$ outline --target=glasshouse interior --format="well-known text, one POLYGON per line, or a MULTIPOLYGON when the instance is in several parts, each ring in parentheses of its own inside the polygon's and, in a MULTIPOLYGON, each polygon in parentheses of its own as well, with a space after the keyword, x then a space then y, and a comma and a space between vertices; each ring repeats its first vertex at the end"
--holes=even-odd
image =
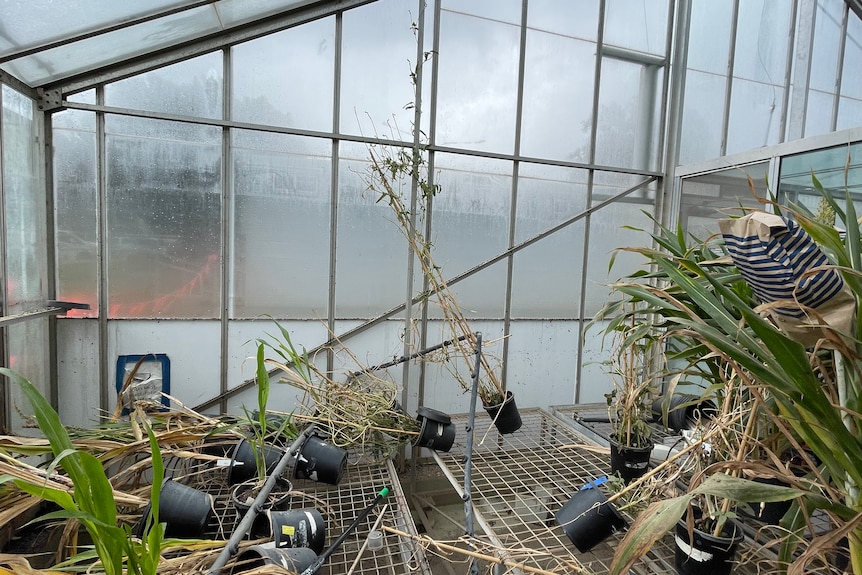
POLYGON ((280 573, 319 574, 862 574, 862 165, 862 0, 5 0, 0 7, 0 575, 81 572, 111 575, 280 573))

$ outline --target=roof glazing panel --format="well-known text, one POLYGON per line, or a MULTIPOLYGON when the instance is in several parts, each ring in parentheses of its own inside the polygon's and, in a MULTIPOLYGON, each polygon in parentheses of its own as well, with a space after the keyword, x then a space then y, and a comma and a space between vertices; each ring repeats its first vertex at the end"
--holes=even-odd
POLYGON ((298 6, 313 3, 306 0, 137 0, 133 2, 120 2, 113 0, 0 0, 0 67, 28 85, 36 87, 160 50, 169 48, 277 14, 298 6))

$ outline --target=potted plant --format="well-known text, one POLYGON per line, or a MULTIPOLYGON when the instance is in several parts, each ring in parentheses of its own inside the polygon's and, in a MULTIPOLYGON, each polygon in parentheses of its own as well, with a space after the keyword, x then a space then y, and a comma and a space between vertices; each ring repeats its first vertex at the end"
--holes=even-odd
MULTIPOLYGON (((737 502, 762 502, 796 498, 781 523, 787 534, 777 549, 779 570, 793 563, 795 568, 801 569, 821 552, 832 546, 839 535, 848 534, 848 550, 853 573, 862 573, 862 528, 856 519, 862 510, 858 487, 862 482, 862 440, 859 431, 862 417, 855 398, 862 397, 862 328, 855 320, 850 334, 830 326, 816 308, 805 307, 805 317, 820 334, 813 346, 805 346, 771 320, 766 312, 777 306, 800 306, 793 300, 762 302, 753 297, 729 258, 699 258, 705 244, 679 250, 685 243, 682 231, 674 235, 663 229, 663 235, 654 238, 663 249, 637 248, 666 282, 662 286, 630 281, 615 287, 630 297, 644 302, 660 319, 666 341, 677 341, 676 354, 685 348, 700 348, 718 371, 732 365, 744 388, 766 408, 762 413, 781 433, 781 438, 798 451, 809 450, 821 462, 803 481, 788 472, 783 479, 794 488, 762 484, 717 472, 679 498, 656 502, 638 517, 618 549, 611 573, 627 573, 633 562, 682 518, 692 498, 705 492, 737 502), (829 515, 834 531, 812 534, 806 530, 808 518, 817 510, 829 515)), ((859 222, 850 195, 843 209, 813 176, 814 185, 845 231, 798 206, 775 207, 776 213, 789 213, 826 255, 829 263, 819 269, 837 270, 858 303, 850 315, 859 316, 858 304, 862 295, 862 271, 859 222)), ((760 464, 742 459, 733 462, 736 470, 760 464)))
MULTIPOLYGON (((393 182, 401 178, 409 178, 414 182, 426 202, 439 192, 439 186, 430 184, 423 176, 424 161, 419 150, 402 148, 393 153, 379 152, 373 148, 369 148, 370 165, 367 180, 368 190, 378 195, 377 202, 386 202, 390 207, 400 228, 419 263, 428 288, 417 300, 428 299, 437 305, 442 313, 444 322, 451 334, 458 365, 453 367, 453 374, 463 390, 468 393, 472 391, 472 373, 477 343, 476 333, 471 327, 442 273, 442 268, 434 261, 431 244, 417 226, 416 212, 408 209, 404 199, 393 182), (463 376, 464 370, 471 376, 463 376)), ((491 359, 483 352, 480 362, 478 394, 484 408, 492 419, 499 432, 505 434, 517 431, 522 423, 512 392, 505 389, 491 359)), ((448 360, 451 356, 447 353, 444 357, 448 360)))
POLYGON ((655 387, 644 360, 648 341, 642 335, 651 328, 647 323, 638 322, 636 314, 627 314, 628 322, 621 324, 611 321, 605 333, 613 335, 616 345, 610 361, 610 374, 614 384, 613 390, 606 395, 612 431, 609 436, 611 473, 619 474, 626 484, 647 472, 654 444, 649 423, 652 418, 652 407, 655 394, 655 387))
MULTIPOLYGON (((271 428, 267 414, 267 407, 270 388, 270 379, 266 368, 264 344, 258 343, 256 352, 258 409, 256 413, 251 413, 243 406, 250 436, 238 443, 232 455, 229 476, 234 474, 234 467, 241 463, 242 477, 250 475, 245 469, 249 464, 248 460, 242 461, 240 455, 249 445, 253 454, 254 475, 250 478, 235 484, 231 492, 231 499, 234 505, 241 514, 247 512, 266 483, 269 474, 276 466, 284 454, 282 450, 269 443, 271 428)), ((287 507, 292 486, 289 480, 279 476, 263 504, 263 509, 283 509, 287 507)), ((283 417, 273 436, 281 441, 297 437, 298 433, 290 417, 283 417)))

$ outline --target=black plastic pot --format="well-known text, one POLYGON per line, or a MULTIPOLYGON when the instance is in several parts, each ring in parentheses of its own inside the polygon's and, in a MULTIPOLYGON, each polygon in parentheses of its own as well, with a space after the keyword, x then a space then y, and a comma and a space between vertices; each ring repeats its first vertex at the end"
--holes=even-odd
POLYGON ((713 416, 717 412, 717 408, 712 400, 699 401, 698 396, 687 394, 673 394, 668 405, 666 423, 664 419, 663 406, 664 398, 660 397, 653 402, 652 409, 654 421, 664 422, 668 429, 676 430, 691 429, 699 419, 713 416))
POLYGON ((500 434, 505 434, 512 433, 520 429, 522 422, 519 411, 516 405, 514 397, 511 391, 507 391, 505 400, 500 404, 488 406, 484 406, 484 408, 493 421, 500 434))
POLYGON ((294 474, 295 478, 312 480, 337 486, 343 476, 346 466, 348 454, 346 450, 327 442, 315 435, 310 435, 302 446, 297 457, 294 474))
POLYGON ((452 423, 449 415, 434 409, 423 407, 417 408, 417 418, 421 423, 419 434, 414 442, 414 446, 425 447, 436 451, 447 452, 453 445, 456 433, 456 426, 452 423))
POLYGON ((276 548, 288 547, 292 548, 305 547, 312 549, 315 553, 319 554, 324 550, 325 536, 325 522, 320 512, 313 508, 280 511, 276 510, 268 510, 264 514, 258 515, 251 527, 251 533, 253 537, 262 538, 271 538, 274 542, 276 548))
POLYGON ((631 481, 644 475, 649 468, 650 456, 655 444, 650 440, 648 445, 644 447, 635 447, 620 445, 614 434, 609 437, 610 449, 610 465, 612 474, 617 473, 627 485, 631 481))
POLYGON ((310 567, 317 559, 317 554, 312 550, 306 547, 290 548, 270 548, 259 545, 255 545, 247 548, 237 556, 236 562, 230 572, 232 574, 245 572, 268 565, 277 565, 293 573, 301 573, 310 567))
MULTIPOLYGON (((159 523, 166 523, 165 532, 165 537, 195 539, 202 538, 209 522, 214 512, 214 499, 212 495, 186 485, 176 482, 169 478, 165 478, 161 485, 159 497, 159 523)), ((151 510, 151 504, 147 504, 141 519, 134 530, 138 537, 143 536, 144 523, 151 510)))
MULTIPOLYGON (((231 492, 231 500, 238 514, 242 517, 249 510, 257 495, 258 489, 261 485, 256 477, 234 486, 231 492)), ((282 477, 278 477, 271 491, 261 507, 261 510, 283 510, 287 509, 290 503, 290 492, 292 488, 291 482, 282 477)))
MULTIPOLYGON (((767 524, 777 525, 793 503, 792 500, 783 501, 755 503, 750 503, 749 507, 743 506, 740 508, 740 512, 745 515, 767 524)), ((789 487, 789 484, 775 478, 755 478, 753 481, 766 484, 789 487)))
MULTIPOLYGON (((229 485, 233 485, 241 483, 253 478, 257 477, 257 465, 255 457, 253 444, 247 439, 242 439, 236 444, 231 453, 231 462, 227 474, 227 481, 229 485)), ((283 450, 267 444, 264 449, 267 473, 270 473, 275 467, 283 455, 283 450)))
MULTIPOLYGON (((689 534, 685 517, 677 523, 675 530, 675 566, 679 575, 728 575, 732 569, 732 562, 738 546, 743 540, 743 530, 734 520, 727 520, 720 537, 695 529, 689 534)), ((698 510, 695 510, 695 517, 699 516, 698 510)))
POLYGON ((598 487, 594 487, 577 491, 555 514, 555 519, 562 527, 566 535, 580 552, 587 552, 615 532, 627 528, 627 522, 612 503, 608 502, 606 497, 598 487))

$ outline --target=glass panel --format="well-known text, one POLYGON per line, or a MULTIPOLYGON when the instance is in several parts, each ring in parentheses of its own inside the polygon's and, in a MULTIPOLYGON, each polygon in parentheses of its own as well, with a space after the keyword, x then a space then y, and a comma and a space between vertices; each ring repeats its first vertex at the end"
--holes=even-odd
POLYGON ((834 102, 834 97, 833 93, 822 92, 815 90, 809 90, 806 112, 805 123, 805 137, 823 134, 832 131, 831 125, 832 121, 832 113, 834 102))
POLYGON ((779 199, 783 203, 792 201, 806 206, 812 213, 816 211, 821 196, 813 187, 811 175, 812 171, 824 188, 831 191, 841 205, 846 189, 853 194, 857 212, 862 211, 862 142, 848 145, 844 145, 785 157, 781 159, 779 183, 779 199))
POLYGON ((843 0, 817 0, 817 8, 815 17, 814 38, 811 56, 810 73, 810 88, 821 91, 834 93, 836 71, 840 68, 838 59, 841 36, 841 23, 844 6, 843 0))
POLYGON ((360 134, 412 141, 411 128, 415 109, 411 104, 415 102, 414 87, 411 77, 417 58, 417 44, 410 25, 410 18, 416 15, 403 10, 404 0, 383 0, 343 13, 343 35, 340 127, 343 133, 360 134))
POLYGON ((47 295, 46 274, 46 223, 44 180, 40 150, 41 138, 36 124, 34 102, 18 92, 4 85, 0 97, 2 101, 2 147, 2 175, 6 236, 4 242, 6 257, 6 280, 7 313, 12 314, 28 311, 41 307, 47 295))
POLYGON ((233 48, 232 119, 239 121, 331 132, 333 123, 334 18, 330 17, 314 21, 274 34, 238 45, 233 48))
POLYGON ((217 4, 217 10, 222 21, 227 25, 233 26, 239 24, 245 23, 264 16, 283 12, 292 6, 297 6, 305 3, 304 0, 219 0, 217 4))
POLYGON ((590 123, 593 96, 596 44, 561 35, 529 30, 527 34, 521 141, 521 154, 525 156, 584 162, 589 162, 590 123))
MULTIPOLYGON (((4 64, 11 73, 31 85, 38 85, 91 70, 123 60, 157 51, 190 40, 220 31, 222 27, 215 13, 210 6, 203 6, 168 16, 54 48, 4 64)), ((55 14, 46 20, 57 26, 56 3, 54 7, 55 14)), ((63 17, 76 10, 62 10, 63 17)), ((33 14, 28 14, 27 18, 33 18, 33 14)), ((8 24, 4 19, 4 30, 8 24)), ((59 27, 65 28, 65 23, 59 27)))
POLYGON ((57 324, 57 353, 58 411, 63 425, 89 428, 98 423, 104 414, 101 410, 101 398, 99 369, 101 365, 100 346, 93 343, 99 341, 99 325, 97 321, 66 320, 61 317, 57 324))
MULTIPOLYGON (((851 13, 849 18, 847 35, 846 39, 842 78, 841 83, 841 95, 857 99, 862 101, 862 74, 857 73, 862 67, 862 19, 857 18, 851 13)), ((861 125, 862 121, 855 123, 855 125, 861 125)))
POLYGON ((836 130, 848 129, 862 125, 862 100, 841 97, 839 103, 839 109, 836 130))
POLYGON ((642 65, 608 58, 602 60, 602 71, 596 145, 595 163, 602 165, 648 169, 654 167, 657 161, 658 122, 654 115, 656 111, 655 103, 660 97, 662 72, 658 67, 642 65))
MULTIPOLYGON (((462 273, 500 254, 508 248, 512 185, 512 162, 446 154, 437 154, 435 172, 440 190, 434 198, 432 214, 432 254, 437 265, 443 267, 443 274, 447 279, 462 273)), ((465 311, 487 317, 500 317, 505 289, 506 266, 497 264, 468 280, 458 283, 455 290, 461 306, 465 311)))
MULTIPOLYGON (((368 151, 365 145, 343 143, 340 149, 337 246, 336 267, 336 311, 339 318, 372 317, 405 301, 407 281, 407 243, 388 203, 378 202, 379 194, 367 190, 368 174, 368 151)), ((391 183, 410 197, 409 179, 391 183)))
POLYGON ((604 43, 648 53, 661 55, 665 53, 668 7, 668 0, 609 0, 606 7, 604 38, 604 43))
POLYGON ((441 17, 438 90, 436 140, 438 145, 506 153, 514 152, 514 134, 518 73, 518 51, 520 27, 452 12, 444 12, 441 17))
POLYGON ((277 317, 320 318, 328 315, 327 298, 329 279, 329 250, 331 195, 331 142, 322 139, 235 130, 233 146, 234 205, 233 262, 231 294, 232 316, 249 318, 267 314, 277 317))
POLYGON ((597 35, 599 3, 591 0, 578 1, 576 7, 571 0, 530 0, 527 16, 529 28, 584 40, 596 41, 597 35))
MULTIPOLYGON (((649 245, 649 238, 645 232, 652 232, 653 222, 642 212, 651 210, 655 193, 653 184, 649 190, 634 192, 627 200, 620 200, 610 203, 593 213, 590 218, 588 263, 587 268, 587 282, 584 317, 593 317, 607 301, 609 292, 608 284, 622 276, 642 267, 643 260, 641 256, 624 252, 617 252, 612 270, 608 269, 609 262, 616 249, 622 247, 649 245)), ((618 193, 643 180, 643 177, 596 172, 594 186, 601 193, 594 198, 594 204, 607 194, 618 193)))
POLYGON ((740 213, 739 206, 762 207, 753 196, 748 181, 749 176, 753 182, 758 197, 762 199, 768 197, 766 182, 769 165, 768 161, 745 166, 730 168, 712 173, 683 179, 679 221, 686 232, 702 240, 715 233, 719 233, 717 220, 732 215, 740 213))
POLYGON ((107 85, 105 89, 106 104, 113 106, 207 118, 222 118, 223 82, 222 73, 223 67, 221 51, 158 69, 107 85))
POLYGON ((221 128, 144 119, 115 117, 110 115, 106 119, 107 231, 106 244, 109 317, 219 317, 221 234, 221 128))
MULTIPOLYGON (((46 270, 46 221, 43 159, 40 155, 42 139, 35 118, 35 107, 32 100, 4 85, 0 94, 2 109, 0 116, 0 128, 2 159, 0 163, 5 216, 6 234, 1 243, 5 251, 6 263, 5 278, 6 312, 10 315, 42 308, 47 297, 46 270)), ((46 396, 49 382, 48 359, 47 319, 41 318, 6 327, 5 340, 9 362, 7 366, 29 379, 46 396)), ((12 432, 31 434, 37 433, 21 414, 32 414, 32 409, 18 386, 0 385, 0 390, 7 395, 9 401, 7 413, 0 414, 0 423, 7 425, 12 432)))
POLYGON ((71 94, 66 97, 67 101, 75 102, 91 104, 96 104, 95 88, 74 94, 71 94))
POLYGON ((53 166, 55 203, 54 212, 55 224, 57 295, 59 300, 90 304, 90 310, 71 310, 66 317, 98 317, 98 289, 99 267, 98 263, 99 209, 96 169, 96 121, 94 113, 72 110, 67 110, 53 115, 53 166))
POLYGON ((695 162, 716 157, 720 154, 725 84, 727 79, 723 76, 703 73, 689 69, 687 73, 685 91, 683 116, 679 157, 679 165, 695 162))
MULTIPOLYGON (((777 3, 766 0, 748 0, 739 4, 739 13, 737 21, 737 30, 733 72, 735 77, 771 84, 783 84, 786 66, 788 38, 791 24, 790 18, 792 2, 783 2, 777 3)), ((777 101, 780 108, 781 98, 777 101)))
POLYGON ((723 75, 727 74, 727 69, 732 12, 732 2, 691 2, 691 12, 687 66, 691 76, 691 70, 695 70, 723 75))
POLYGON ((778 143, 779 137, 780 111, 782 104, 783 91, 781 86, 766 84, 739 79, 735 79, 732 86, 731 101, 727 141, 727 154, 749 150, 778 143))
MULTIPOLYGON (((513 318, 579 318, 579 303, 583 262, 585 220, 581 219, 521 250, 514 255, 514 263, 511 314, 513 318)), ((516 244, 532 238, 584 212, 586 208, 587 186, 587 171, 529 164, 520 164, 516 224, 516 244)))
POLYGON ((443 10, 476 16, 490 20, 497 20, 512 24, 520 25, 521 19, 521 6, 522 2, 519 0, 443 0, 442 5, 443 10))

